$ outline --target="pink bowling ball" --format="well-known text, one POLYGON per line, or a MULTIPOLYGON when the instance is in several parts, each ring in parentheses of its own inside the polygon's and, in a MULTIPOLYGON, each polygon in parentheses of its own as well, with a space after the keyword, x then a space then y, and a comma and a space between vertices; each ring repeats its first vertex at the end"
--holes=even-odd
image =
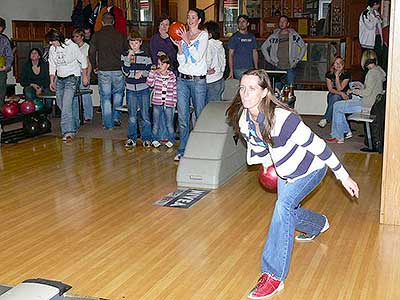
POLYGON ((30 100, 26 100, 20 105, 20 109, 23 114, 29 114, 35 112, 35 105, 33 101, 30 100))

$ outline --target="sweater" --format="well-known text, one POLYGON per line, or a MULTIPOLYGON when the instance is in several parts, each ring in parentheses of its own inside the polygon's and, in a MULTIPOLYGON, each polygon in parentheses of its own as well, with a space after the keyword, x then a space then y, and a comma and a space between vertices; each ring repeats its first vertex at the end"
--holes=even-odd
POLYGON ((121 54, 128 50, 128 44, 126 38, 120 33, 115 30, 111 25, 104 26, 100 31, 95 33, 92 38, 90 44, 89 53, 90 61, 93 67, 93 69, 97 68, 101 71, 114 71, 121 70, 121 54))
MULTIPOLYGON (((289 28, 289 58, 290 68, 294 68, 297 64, 303 57, 306 51, 305 43, 299 34, 293 29, 289 28)), ((279 62, 278 58, 279 38, 279 34, 282 29, 276 29, 266 40, 261 47, 261 50, 267 62, 273 65, 273 66, 277 66, 279 62)))
POLYGON ((177 54, 177 59, 179 64, 178 71, 183 74, 195 76, 201 76, 206 75, 207 71, 206 57, 206 53, 208 44, 208 36, 207 32, 203 31, 193 40, 191 41, 191 45, 187 45, 182 39, 183 54, 177 54))
MULTIPOLYGON (((337 179, 343 180, 347 179, 349 175, 334 153, 330 150, 325 141, 312 132, 310 128, 306 126, 298 115, 290 111, 280 108, 275 108, 275 121, 271 131, 271 136, 273 141, 273 145, 268 144, 257 136, 255 124, 252 120, 248 111, 245 108, 239 120, 240 131, 247 142, 247 160, 248 164, 255 164, 262 163, 265 167, 274 163, 278 176, 290 182, 294 182, 298 179, 305 177, 313 172, 322 168, 326 165, 333 171, 337 179)), ((265 117, 263 113, 260 113, 257 120, 258 124, 263 124, 265 117)))
POLYGON ((374 49, 375 43, 376 34, 376 30, 378 30, 378 34, 382 36, 382 20, 379 14, 379 12, 375 11, 372 7, 368 6, 367 9, 362 12, 359 19, 359 41, 362 48, 374 49))
POLYGON ((371 69, 367 72, 364 84, 364 88, 360 92, 360 96, 364 97, 362 98, 362 111, 369 113, 376 99, 377 95, 383 93, 383 84, 386 80, 386 74, 384 70, 379 66, 374 67, 376 68, 371 69))
POLYGON ((153 95, 151 103, 154 105, 164 105, 167 107, 175 107, 177 102, 177 98, 176 77, 175 75, 170 69, 166 75, 161 74, 158 70, 150 71, 149 75, 147 79, 147 83, 149 86, 154 88, 153 95))
POLYGON ((129 53, 125 52, 121 57, 122 65, 122 71, 126 78, 126 86, 127 90, 135 91, 139 91, 148 88, 148 85, 146 84, 146 80, 149 74, 149 70, 151 69, 152 63, 151 58, 142 51, 134 53, 134 58, 130 58, 129 53), (143 71, 143 75, 138 79, 134 78, 137 71, 143 71))
POLYGON ((212 83, 220 80, 223 76, 225 69, 226 63, 225 50, 223 46, 221 41, 213 39, 209 39, 208 43, 207 54, 206 60, 208 69, 214 69, 216 73, 212 74, 207 74, 206 79, 207 83, 212 83))
POLYGON ((31 85, 29 84, 36 84, 43 88, 48 88, 49 86, 49 67, 47 63, 43 62, 40 65, 40 73, 37 75, 33 72, 32 67, 30 61, 26 61, 22 67, 20 75, 20 82, 21 86, 26 87, 31 85))
POLYGON ((56 47, 52 45, 49 51, 49 75, 56 75, 63 78, 67 77, 71 75, 77 76, 81 76, 81 68, 85 70, 88 66, 87 62, 87 58, 83 56, 79 48, 79 46, 69 39, 66 39, 64 44, 56 47))
POLYGON ((150 51, 153 64, 156 65, 158 64, 158 52, 164 52, 169 58, 171 62, 171 68, 176 71, 177 65, 177 50, 175 46, 173 44, 170 38, 171 37, 164 38, 163 39, 158 31, 150 40, 150 51))

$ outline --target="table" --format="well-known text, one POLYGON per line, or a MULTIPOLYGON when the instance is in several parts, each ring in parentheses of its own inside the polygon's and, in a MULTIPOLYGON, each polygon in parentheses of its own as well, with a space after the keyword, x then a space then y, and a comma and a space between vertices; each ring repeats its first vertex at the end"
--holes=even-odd
POLYGON ((275 92, 275 77, 277 76, 282 77, 283 75, 287 75, 287 71, 283 70, 266 70, 266 72, 270 75, 272 76, 270 76, 272 79, 272 87, 275 92))
MULTIPOLYGON (((83 98, 82 96, 86 94, 93 94, 93 90, 91 89, 77 89, 75 93, 75 97, 77 97, 79 102, 79 112, 80 124, 82 125, 84 124, 83 107, 83 98)), ((36 98, 43 99, 51 99, 56 100, 56 94, 53 92, 47 92, 36 96, 38 97, 36 98)))

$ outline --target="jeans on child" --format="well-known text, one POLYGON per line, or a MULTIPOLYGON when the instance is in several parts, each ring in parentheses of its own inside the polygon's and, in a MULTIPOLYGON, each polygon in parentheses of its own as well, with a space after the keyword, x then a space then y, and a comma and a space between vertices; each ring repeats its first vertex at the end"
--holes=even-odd
POLYGON ((153 140, 160 141, 162 137, 161 134, 161 126, 167 129, 166 139, 171 142, 175 143, 174 119, 175 107, 167 107, 163 105, 152 105, 153 113, 153 140))
POLYGON ((277 199, 264 249, 262 255, 262 262, 261 269, 262 273, 269 273, 279 280, 284 280, 287 276, 289 269, 293 247, 294 239, 294 231, 297 230, 312 235, 316 235, 320 233, 325 223, 325 218, 321 214, 299 207, 300 202, 315 189, 320 183, 326 174, 327 166, 323 168, 315 171, 305 177, 292 182, 288 182, 284 179, 278 178, 278 184, 277 199))
POLYGON ((143 142, 152 140, 151 132, 150 109, 150 92, 148 87, 146 89, 138 91, 127 90, 126 93, 127 102, 128 110, 128 138, 136 141, 138 137, 137 138, 138 118, 137 120, 138 112, 138 108, 140 109, 140 113, 142 121, 141 139, 143 142))

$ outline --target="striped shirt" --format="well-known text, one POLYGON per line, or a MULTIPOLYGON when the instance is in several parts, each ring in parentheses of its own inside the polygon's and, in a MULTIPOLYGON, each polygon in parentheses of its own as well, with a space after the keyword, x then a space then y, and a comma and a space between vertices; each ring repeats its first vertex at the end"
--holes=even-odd
MULTIPOLYGON (((278 175, 289 182, 302 178, 317 170, 321 169, 326 165, 333 171, 338 180, 343 180, 348 179, 349 175, 336 156, 322 139, 312 132, 311 129, 304 124, 299 116, 292 112, 281 108, 275 108, 275 122, 271 131, 271 136, 273 141, 273 145, 268 144, 257 136, 256 131, 256 127, 247 110, 244 110, 239 121, 240 130, 247 142, 247 160, 248 164, 255 164, 262 163, 265 167, 274 164, 278 175)), ((265 116, 261 112, 257 119, 258 124, 263 124, 265 116)))
POLYGON ((153 96, 151 101, 153 105, 164 105, 168 107, 175 107, 177 102, 176 75, 171 71, 169 69, 166 75, 161 74, 159 71, 155 70, 156 71, 150 71, 149 75, 147 79, 147 83, 150 87, 154 87, 153 96))
POLYGON ((146 82, 152 63, 151 58, 142 51, 137 51, 131 59, 128 52, 122 55, 121 54, 122 67, 122 71, 126 78, 126 89, 133 91, 140 91, 148 88, 146 82), (142 71, 143 75, 138 79, 135 78, 136 72, 142 71))

